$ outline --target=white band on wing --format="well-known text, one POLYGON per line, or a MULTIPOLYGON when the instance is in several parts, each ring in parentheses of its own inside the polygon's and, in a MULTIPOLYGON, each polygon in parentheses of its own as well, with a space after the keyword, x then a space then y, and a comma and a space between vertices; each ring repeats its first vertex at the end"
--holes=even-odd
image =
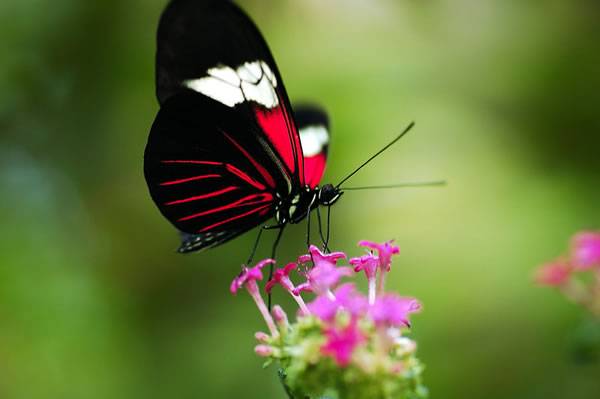
POLYGON ((183 81, 183 85, 190 89, 205 95, 227 106, 232 107, 245 101, 253 101, 269 109, 276 107, 279 103, 279 99, 276 91, 277 83, 276 77, 268 65, 263 61, 255 61, 251 62, 247 62, 234 69, 228 66, 219 66, 209 69, 205 77, 183 81))

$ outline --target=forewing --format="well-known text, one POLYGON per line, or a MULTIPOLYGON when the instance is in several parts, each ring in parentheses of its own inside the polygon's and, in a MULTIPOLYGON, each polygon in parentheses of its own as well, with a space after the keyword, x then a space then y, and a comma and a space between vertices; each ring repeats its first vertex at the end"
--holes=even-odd
POLYGON ((276 161, 271 158, 268 146, 256 139, 250 126, 233 109, 202 95, 189 90, 174 95, 164 102, 153 124, 146 148, 144 160, 144 171, 150 194, 163 215, 180 231, 194 236, 195 243, 194 250, 217 245, 250 229, 270 218, 273 214, 278 194, 286 188, 286 179, 276 161))
POLYGON ((304 179, 306 184, 313 188, 319 185, 325 169, 326 165, 330 134, 329 120, 325 111, 320 107, 313 105, 297 105, 295 108, 295 119, 298 127, 304 159, 304 179))
POLYGON ((279 72, 265 41, 251 20, 232 2, 225 0, 200 1, 188 0, 173 0, 162 15, 158 31, 156 65, 157 96, 162 106, 171 96, 186 90, 192 90, 207 96, 240 114, 250 123, 259 127, 254 133, 263 136, 291 178, 289 186, 295 185, 302 186, 304 177, 302 154, 298 133, 293 120, 288 98, 279 72))

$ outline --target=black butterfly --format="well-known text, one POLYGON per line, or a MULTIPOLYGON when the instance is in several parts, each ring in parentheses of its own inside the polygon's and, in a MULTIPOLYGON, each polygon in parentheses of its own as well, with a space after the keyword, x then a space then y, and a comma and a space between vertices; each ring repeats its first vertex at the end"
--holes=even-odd
POLYGON ((299 222, 320 205, 330 206, 343 195, 339 184, 318 186, 325 169, 329 139, 328 119, 325 113, 318 107, 299 107, 293 112, 279 72, 265 41, 249 17, 230 1, 172 0, 162 15, 157 34, 156 74, 157 97, 161 106, 150 132, 144 158, 144 172, 151 196, 163 215, 179 230, 184 233, 179 252, 187 252, 217 246, 275 217, 276 227, 299 222))

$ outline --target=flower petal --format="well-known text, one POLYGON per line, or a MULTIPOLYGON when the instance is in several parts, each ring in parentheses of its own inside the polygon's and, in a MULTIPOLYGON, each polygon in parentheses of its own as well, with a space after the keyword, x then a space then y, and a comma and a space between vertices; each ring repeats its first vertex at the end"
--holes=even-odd
POLYGON ((369 312, 370 316, 374 323, 379 326, 394 327, 410 326, 408 318, 410 314, 419 311, 421 307, 420 303, 414 298, 401 297, 395 294, 388 293, 376 299, 375 303, 370 307, 369 312))
POLYGON ((344 367, 350 364, 353 353, 356 347, 362 344, 365 340, 365 336, 360 330, 356 322, 354 321, 347 326, 341 329, 333 327, 325 329, 325 334, 327 338, 326 342, 321 348, 321 352, 325 355, 332 356, 339 367, 344 367))
POLYGON ((391 266, 391 257, 396 254, 400 252, 399 246, 392 245, 393 240, 388 241, 380 244, 375 242, 362 240, 358 244, 359 246, 366 247, 377 251, 380 262, 380 267, 386 272, 390 270, 391 266))
POLYGON ((263 278, 261 269, 268 264, 274 264, 276 260, 270 259, 265 259, 260 261, 253 267, 249 268, 244 265, 242 266, 242 270, 239 275, 234 278, 230 286, 230 292, 235 295, 239 289, 246 285, 250 281, 262 280, 263 278))
POLYGON ((560 286, 567 282, 573 269, 568 262, 562 259, 557 259, 558 260, 545 264, 536 271, 535 280, 538 284, 550 286, 560 286))
POLYGON ((572 240, 572 259, 575 268, 583 270, 593 267, 600 267, 600 232, 583 231, 575 235, 572 240))

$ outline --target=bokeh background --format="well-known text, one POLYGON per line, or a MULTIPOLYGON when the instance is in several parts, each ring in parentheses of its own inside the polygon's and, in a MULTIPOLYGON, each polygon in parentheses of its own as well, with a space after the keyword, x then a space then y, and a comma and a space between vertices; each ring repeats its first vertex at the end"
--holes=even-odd
MULTIPOLYGON (((523 0, 315 0, 239 1, 261 28, 275 55, 292 99, 318 101, 330 111, 334 134, 326 180, 336 181, 399 132, 412 119, 417 128, 352 180, 355 185, 445 178, 448 187, 347 193, 333 209, 333 247, 356 255, 358 239, 386 240, 394 237, 403 250, 390 279, 391 288, 422 299, 426 310, 412 320, 421 358, 426 364, 425 380, 433 398, 596 398, 600 390, 600 365, 573 357, 573 338, 586 314, 551 290, 533 285, 532 269, 566 250, 568 237, 579 229, 600 227, 600 4, 593 0, 523 0)), ((153 66, 155 29, 166 0, 94 1, 1 0, 0 5, 0 369, 0 399, 283 398, 274 368, 263 370, 253 351, 253 332, 264 328, 249 298, 229 295, 228 284, 251 249, 254 232, 218 249, 188 256, 176 255, 177 235, 151 203, 142 174, 143 148, 158 105, 154 97, 153 66)), ((278 258, 284 263, 303 251, 304 225, 287 230, 278 258)), ((259 249, 266 256, 271 236, 259 249)))

